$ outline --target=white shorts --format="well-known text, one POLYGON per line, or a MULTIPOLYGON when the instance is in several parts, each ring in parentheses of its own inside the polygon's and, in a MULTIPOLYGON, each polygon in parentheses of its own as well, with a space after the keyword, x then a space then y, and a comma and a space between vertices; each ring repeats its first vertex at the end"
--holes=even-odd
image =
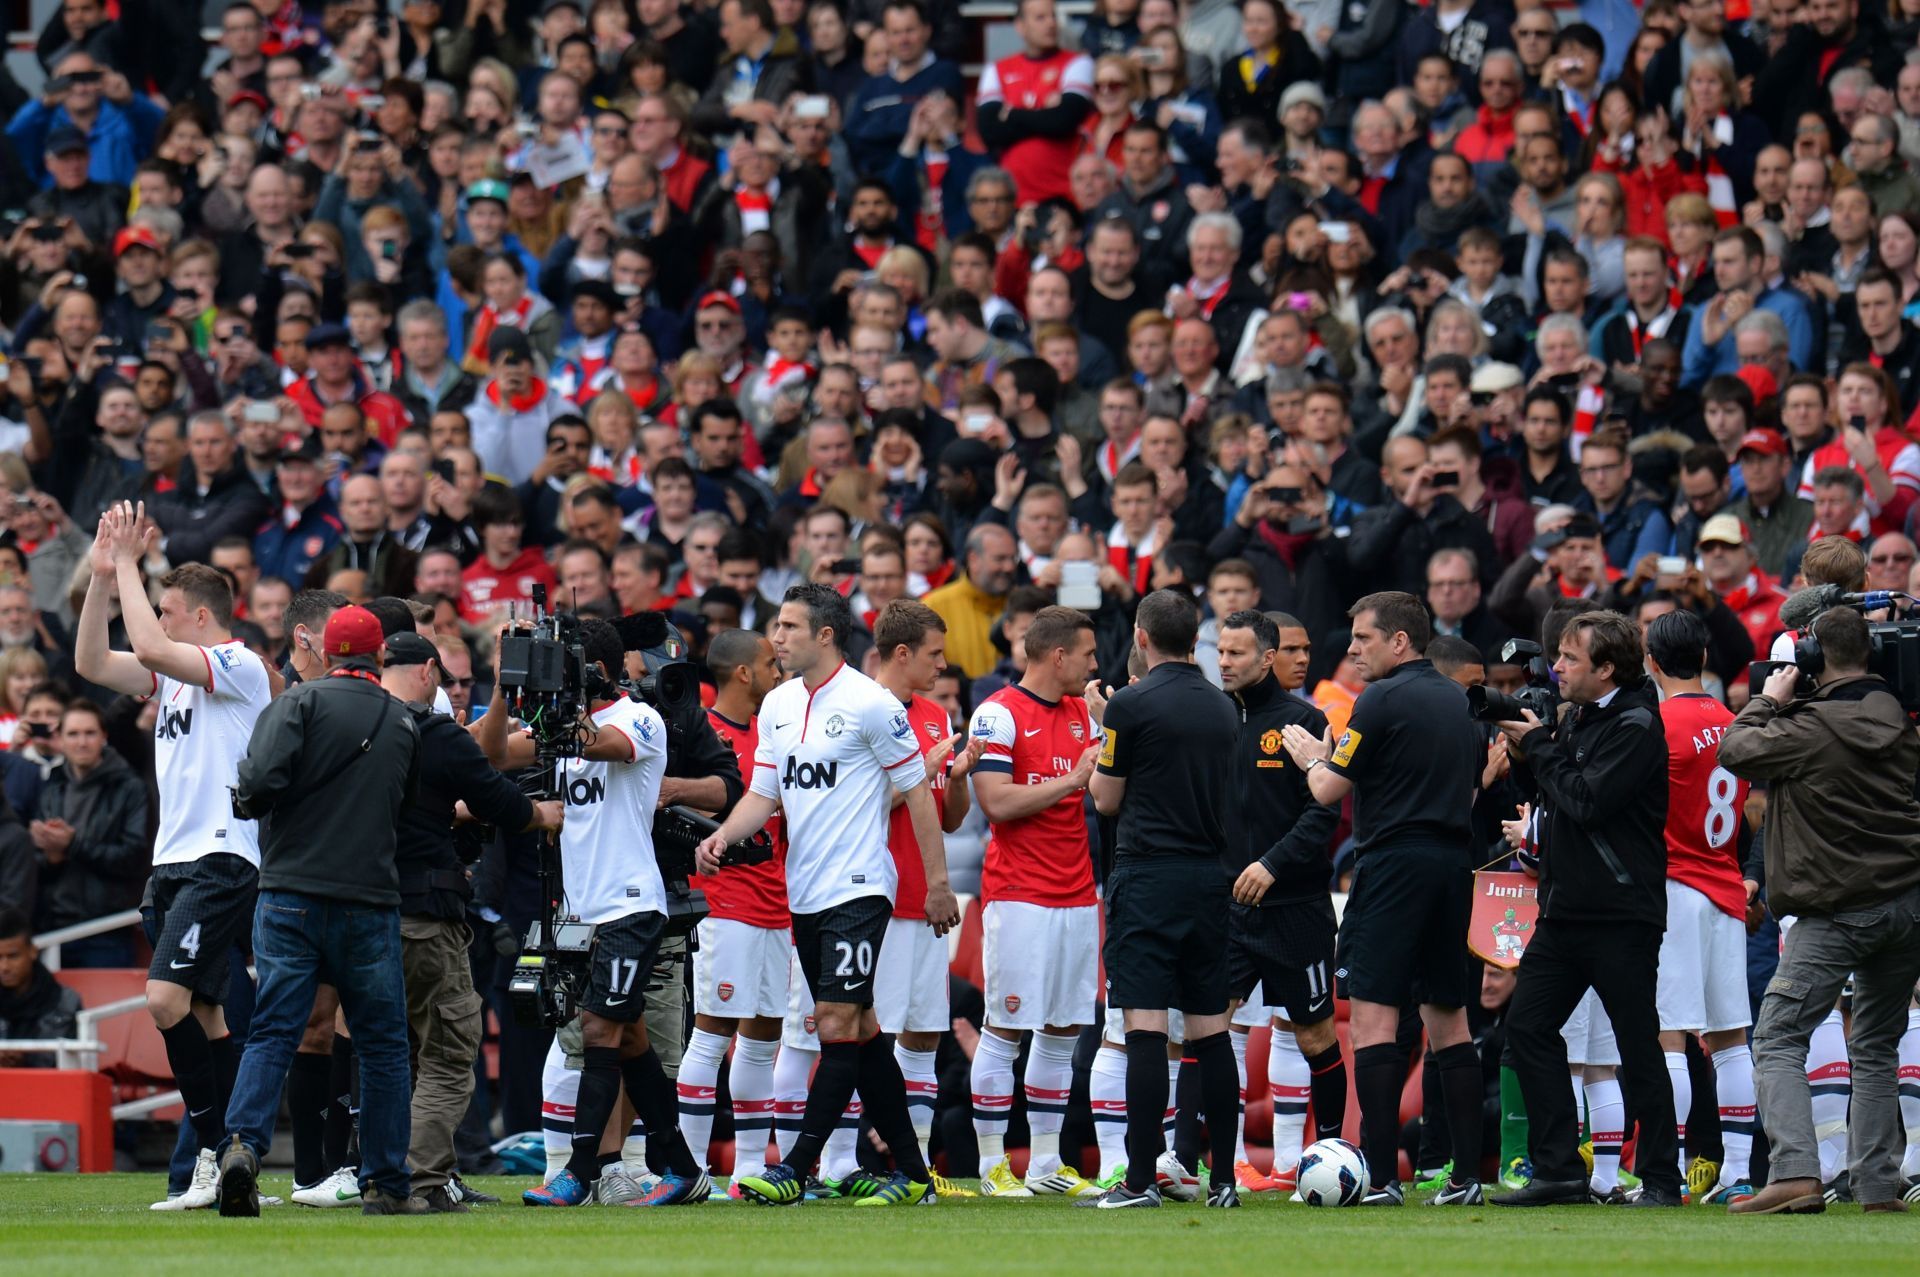
POLYGON ((695 1014, 721 1018, 780 1017, 787 1013, 788 985, 793 948, 787 927, 765 928, 734 920, 708 917, 697 925, 698 946, 693 958, 695 1014))
POLYGON ((1696 888, 1667 880, 1667 922, 1659 957, 1657 1008, 1661 1031, 1721 1031, 1747 1027, 1752 1023, 1746 967, 1746 935, 1744 923, 1721 910, 1696 888))
MULTIPOLYGON (((1106 1014, 1103 1030, 1103 1039, 1123 1046, 1126 1041, 1126 1032, 1124 1024, 1124 1009, 1109 1007, 1106 1014)), ((1170 1044, 1179 1045, 1184 1042, 1184 1013, 1175 1009, 1168 1009, 1168 1036, 1170 1044)))
POLYGON ((790 964, 786 1006, 781 1039, 783 1047, 818 1052, 821 1048, 817 1036, 814 1013, 814 999, 798 960, 797 951, 789 944, 790 964))
POLYGON ((880 1030, 885 1033, 918 1032, 944 1033, 951 1029, 952 1019, 949 1008, 948 961, 947 942, 923 919, 893 917, 889 919, 873 977, 873 1004, 880 1030))
POLYGON ((1099 906, 1050 907, 1015 901, 993 901, 984 906, 982 951, 987 1019, 993 1026, 1013 1030, 1038 1030, 1048 1026, 1065 1027, 1091 1023, 1098 998, 1099 906))
POLYGON ((1231 1022, 1234 1027, 1247 1028, 1259 1027, 1270 1023, 1273 1013, 1271 1009, 1264 1004, 1264 993, 1263 984, 1257 982, 1245 1001, 1233 1011, 1231 1022))
POLYGON ((1611 1023, 1596 993, 1590 988, 1560 1031, 1567 1045, 1569 1062, 1574 1065, 1618 1066, 1621 1060, 1611 1023))

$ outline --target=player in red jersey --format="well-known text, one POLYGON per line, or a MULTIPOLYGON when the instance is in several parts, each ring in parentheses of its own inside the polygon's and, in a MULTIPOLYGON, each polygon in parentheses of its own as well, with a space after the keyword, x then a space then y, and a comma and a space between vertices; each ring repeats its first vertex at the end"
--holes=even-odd
POLYGON ((1747 981, 1746 922, 1756 886, 1743 880, 1737 855, 1747 784, 1718 764, 1719 743, 1734 715, 1706 693, 1701 677, 1709 636, 1704 622, 1691 612, 1675 611, 1654 619, 1645 634, 1650 665, 1663 697, 1661 716, 1668 744, 1669 792, 1665 838, 1667 850, 1667 922, 1660 955, 1657 994, 1661 1044, 1674 1089, 1676 1117, 1684 1124, 1692 1096, 1683 1040, 1689 1033, 1698 1035, 1713 1064, 1725 1153, 1717 1178, 1706 1174, 1712 1163, 1700 1162, 1700 1174, 1687 1174, 1692 1194, 1714 1204, 1731 1204, 1754 1196, 1748 1170, 1757 1111, 1752 1056, 1746 1037, 1751 1018, 1747 981))
MULTIPOLYGON (((874 974, 874 1005, 881 1032, 895 1035, 895 1056, 905 1080, 909 1110, 923 1153, 931 1133, 938 1088, 934 1062, 940 1035, 950 1029, 947 943, 926 921, 926 877, 908 810, 896 796, 890 815, 888 839, 898 875, 896 898, 874 974)), ((938 614, 920 602, 896 598, 878 613, 873 630, 878 662, 873 673, 877 683, 901 702, 912 737, 922 753, 945 833, 958 830, 970 805, 966 777, 980 756, 983 743, 972 743, 955 753, 960 740, 944 707, 926 696, 945 667, 946 624, 938 614)), ((975 1196, 936 1176, 933 1187, 940 1196, 975 1196)), ((849 1189, 850 1195, 864 1195, 861 1174, 849 1189)))
POLYGON ((985 750, 976 769, 975 789, 992 828, 981 881, 986 1016, 971 1075, 983 1191, 993 1196, 1098 1195, 1098 1187, 1060 1159, 1059 1136, 1071 1083, 1073 1050, 1082 1026, 1092 1023, 1095 1006, 1099 924, 1083 796, 1098 753, 1099 724, 1080 692, 1096 671, 1096 639, 1091 619, 1081 611, 1051 605, 1035 614, 1025 637, 1026 670, 1018 684, 997 692, 975 711, 971 735, 985 750), (1014 1175, 1003 1151, 1020 1035, 1033 1030, 1025 1080, 1028 1120, 1032 1140, 1025 1182, 1014 1175))
MULTIPOLYGON (((790 944, 783 821, 778 816, 766 826, 776 845, 774 859, 759 865, 730 867, 700 881, 711 912, 697 927, 698 945, 693 958, 695 1019, 677 1078, 681 1129, 696 1157, 706 1164, 716 1106, 719 1069, 730 1045, 734 1048, 729 1078, 735 1129, 734 1180, 763 1171, 773 1124, 774 1070, 788 998, 790 944)), ((751 773, 758 739, 756 714, 765 695, 781 681, 772 643, 751 631, 736 629, 718 634, 709 645, 707 661, 719 691, 707 716, 716 733, 732 748, 744 776, 751 773)))

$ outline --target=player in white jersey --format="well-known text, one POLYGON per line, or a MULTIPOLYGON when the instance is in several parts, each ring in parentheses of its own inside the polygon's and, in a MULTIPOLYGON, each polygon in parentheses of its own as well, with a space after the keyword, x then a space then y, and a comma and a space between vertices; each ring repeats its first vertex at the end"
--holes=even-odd
POLYGON ((804 1178, 857 1087, 873 1128, 891 1149, 898 1168, 885 1188, 856 1205, 897 1205, 932 1200, 933 1186, 913 1132, 902 1074, 872 1011, 873 978, 898 882, 887 834, 890 792, 903 794, 928 881, 924 913, 938 935, 958 924, 958 908, 947 877, 943 836, 919 749, 899 701, 845 663, 843 643, 854 625, 847 600, 828 585, 806 584, 787 590, 771 638, 784 668, 799 676, 771 692, 763 703, 751 790, 698 852, 703 874, 716 874, 726 845, 759 829, 778 810, 785 810, 788 830, 787 884, 799 962, 812 989, 822 1051, 801 1133, 780 1164, 738 1182, 746 1195, 769 1204, 794 1204, 804 1195, 804 1178))
POLYGON ((125 503, 102 514, 90 558, 92 574, 76 633, 76 671, 91 683, 157 703, 154 744, 160 811, 152 884, 156 938, 147 984, 147 1006, 161 1034, 200 1149, 190 1187, 181 1195, 153 1205, 162 1210, 201 1209, 217 1202, 218 1175, 213 1149, 220 1143, 238 1058, 221 1009, 228 986, 228 954, 251 927, 260 859, 257 823, 234 818, 228 797, 256 721, 271 698, 271 679, 264 664, 231 635, 233 597, 225 577, 205 565, 185 564, 162 577, 158 614, 149 602, 140 565, 156 532, 140 508, 125 503), (107 626, 116 588, 132 653, 109 650, 107 626))
MULTIPOLYGON (((705 1200, 711 1182, 678 1133, 675 1090, 649 1040, 644 1022, 645 991, 666 927, 666 893, 652 845, 652 820, 667 762, 667 727, 655 708, 620 694, 612 678, 624 666, 620 635, 604 621, 582 623, 591 728, 584 732, 580 756, 560 761, 555 782, 568 813, 560 842, 565 914, 595 926, 589 984, 580 1002, 583 1052, 569 1165, 550 1182, 522 1194, 528 1205, 572 1207, 589 1202, 601 1171, 601 1138, 616 1110, 622 1086, 648 1132, 667 1132, 666 1172, 652 1190, 629 1204, 662 1207, 705 1200)), ((498 688, 476 735, 496 767, 530 766, 535 760, 534 742, 527 736, 508 736, 505 701, 498 688)))

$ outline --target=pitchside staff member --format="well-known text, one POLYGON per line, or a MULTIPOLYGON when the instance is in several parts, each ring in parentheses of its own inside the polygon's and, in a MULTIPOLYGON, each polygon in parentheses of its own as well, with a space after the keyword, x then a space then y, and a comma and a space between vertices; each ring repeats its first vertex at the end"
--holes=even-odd
POLYGON ((418 792, 402 815, 397 859, 401 900, 402 959, 409 1029, 417 1045, 409 1154, 415 1190, 433 1212, 464 1213, 468 1208, 448 1187, 455 1168, 454 1132, 469 1106, 483 1027, 483 1003, 473 984, 468 952, 473 937, 465 919, 472 888, 452 838, 456 803, 464 802, 474 820, 508 829, 559 829, 565 812, 561 800, 531 802, 514 783, 493 769, 472 736, 448 716, 430 708, 444 681, 436 646, 421 634, 404 632, 387 636, 382 685, 406 705, 418 726, 423 747, 418 792))
POLYGON ((1500 723, 1513 749, 1517 782, 1536 791, 1543 816, 1538 922, 1523 959, 1507 1021, 1509 1040, 1527 1111, 1533 1178, 1527 1187, 1493 1198, 1498 1205, 1531 1206, 1590 1201, 1568 1081, 1568 1052, 1560 1029, 1592 987, 1612 1023, 1620 1052, 1619 1076, 1627 1110, 1639 1123, 1636 1165, 1643 1182, 1634 1206, 1681 1206, 1682 1188, 1672 1090, 1660 1047, 1656 997, 1658 961, 1666 917, 1667 746, 1656 693, 1645 673, 1639 627, 1618 613, 1602 611, 1573 617, 1561 635, 1554 670, 1570 710, 1549 726, 1527 711, 1523 720, 1500 723))
POLYGON ((265 817, 254 947, 260 987, 256 1013, 226 1115, 231 1142, 221 1151, 219 1201, 221 1215, 257 1216, 259 1159, 268 1151, 289 1066, 323 977, 335 988, 364 1066, 360 1116, 362 1213, 421 1214, 427 1205, 411 1195, 407 1168, 409 1059, 401 958, 396 833, 400 813, 417 788, 420 738, 413 720, 378 683, 384 640, 378 621, 362 607, 346 607, 333 614, 323 634, 327 676, 290 689, 262 712, 239 768, 232 800, 234 812, 256 820, 265 817))
MULTIPOLYGON (((1314 801, 1306 775, 1285 756, 1283 732, 1295 725, 1317 737, 1328 731, 1324 714, 1283 687, 1274 669, 1282 630, 1268 615, 1247 609, 1228 615, 1220 628, 1218 647, 1222 685, 1237 704, 1242 718, 1232 787, 1240 802, 1230 806, 1225 867, 1233 877, 1228 946, 1230 993, 1241 1003, 1261 985, 1267 1006, 1286 1010, 1275 1028, 1292 1033, 1308 1066, 1318 1138, 1338 1137, 1346 1109, 1347 1075, 1335 1032, 1332 980, 1336 922, 1329 893, 1329 846, 1338 821, 1338 809, 1314 801)), ((1298 1150, 1275 1151, 1281 1166, 1298 1150)))
POLYGON ((1110 1005, 1123 1008, 1126 1032, 1127 1174, 1123 1182, 1084 1203, 1110 1209, 1161 1205, 1154 1169, 1165 1147, 1163 1121, 1167 1098, 1168 1007, 1184 1012, 1187 1051, 1200 1071, 1200 1107, 1226 1119, 1210 1122, 1212 1181, 1206 1205, 1236 1208, 1240 1203, 1231 1173, 1237 1129, 1238 1077, 1229 1037, 1228 972, 1224 946, 1230 901, 1227 880, 1218 863, 1227 849, 1227 783, 1240 722, 1237 710, 1190 660, 1200 621, 1193 599, 1168 589, 1146 596, 1136 613, 1134 642, 1147 661, 1146 677, 1117 693, 1102 711, 1098 685, 1087 687, 1088 707, 1106 734, 1089 788, 1100 815, 1117 816, 1115 864, 1106 884, 1107 933, 1104 951, 1110 1005))
POLYGON ((763 702, 751 789, 718 831, 697 849, 703 875, 717 873, 725 846, 760 829, 778 809, 786 814, 789 840, 786 870, 795 945, 814 1003, 822 1056, 811 1085, 803 1127, 782 1163, 736 1181, 747 1196, 770 1205, 796 1204, 804 1194, 804 1180, 857 1088, 872 1126, 889 1147, 898 1169, 881 1190, 856 1202, 857 1206, 909 1205, 933 1199, 933 1187, 909 1115, 903 1076, 872 1009, 874 977, 897 888, 897 873, 887 837, 890 792, 903 795, 926 874, 925 916, 941 936, 958 923, 958 907, 948 881, 942 829, 911 725, 897 698, 846 664, 843 646, 854 622, 846 599, 829 586, 808 583, 787 590, 771 638, 784 669, 799 676, 773 690, 763 702))
MULTIPOLYGON (((666 765, 668 729, 654 708, 621 693, 613 683, 623 665, 622 639, 610 623, 588 619, 580 630, 588 678, 589 720, 580 756, 560 761, 556 780, 569 812, 560 845, 565 913, 596 927, 589 986, 579 1004, 583 1049, 569 1166, 550 1182, 521 1195, 529 1206, 575 1207, 590 1202, 601 1171, 601 1138, 624 1090, 647 1131, 663 1144, 667 1170, 653 1189, 628 1205, 669 1206, 704 1200, 711 1186, 707 1175, 678 1132, 676 1095, 643 1023, 647 989, 666 925, 666 893, 652 842, 652 821, 666 765)), ((498 685, 476 735, 487 757, 506 768, 525 767, 536 762, 536 744, 529 735, 508 735, 504 697, 498 685)))
POLYGON ((1479 1205, 1483 1088, 1481 1069, 1463 1007, 1479 990, 1466 945, 1471 905, 1471 810, 1485 752, 1460 688, 1423 657, 1432 632, 1426 607, 1411 594, 1382 591, 1353 604, 1350 658, 1367 684, 1338 743, 1291 724, 1283 730, 1284 743, 1319 802, 1335 806, 1353 792, 1357 867, 1337 946, 1351 1008, 1351 1029, 1366 1156, 1372 1186, 1366 1205, 1400 1205, 1405 1197, 1397 1176, 1400 1129, 1398 1111, 1408 1056, 1395 1042, 1402 1008, 1417 1000, 1441 1078, 1456 1169, 1432 1205, 1479 1205))

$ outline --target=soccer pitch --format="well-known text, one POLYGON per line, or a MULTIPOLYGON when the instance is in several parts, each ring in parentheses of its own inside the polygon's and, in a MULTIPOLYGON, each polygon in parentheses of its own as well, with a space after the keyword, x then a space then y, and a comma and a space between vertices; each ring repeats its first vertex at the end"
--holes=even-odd
MULTIPOLYGON (((944 1200, 934 1207, 854 1211, 851 1202, 813 1202, 782 1209, 718 1202, 688 1208, 535 1210, 516 1202, 527 1179, 488 1179, 484 1186, 509 1201, 461 1216, 378 1218, 289 1206, 266 1209, 259 1220, 222 1220, 212 1213, 154 1214, 146 1207, 165 1190, 161 1175, 0 1175, 0 1271, 12 1277, 204 1277, 213 1272, 260 1277, 441 1277, 452 1274, 728 1273, 969 1275, 1044 1273, 1057 1277, 1174 1272, 1271 1272, 1323 1265, 1341 1273, 1408 1273, 1426 1277, 1644 1273, 1733 1274, 1912 1274, 1920 1218, 1837 1208, 1819 1217, 1740 1219, 1706 1207, 1651 1211, 1598 1207, 1535 1210, 1383 1208, 1311 1209, 1259 1193, 1235 1213, 1176 1204, 1149 1211, 1095 1212, 1052 1201, 944 1200)), ((263 1189, 285 1195, 286 1179, 267 1175, 263 1189)))

